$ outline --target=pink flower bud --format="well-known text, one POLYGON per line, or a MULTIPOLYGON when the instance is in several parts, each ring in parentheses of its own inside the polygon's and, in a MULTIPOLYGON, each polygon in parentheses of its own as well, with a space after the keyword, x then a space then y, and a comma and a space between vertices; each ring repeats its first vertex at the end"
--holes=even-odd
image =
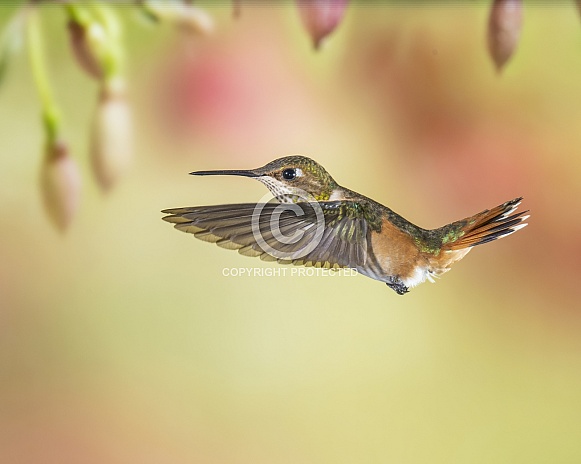
POLYGON ((522 0, 494 0, 489 19, 488 32, 488 41, 489 51, 499 72, 515 51, 520 35, 523 17, 523 13, 522 0))
POLYGON ((91 155, 93 170, 97 180, 104 190, 109 189, 128 169, 131 163, 133 150, 132 143, 132 120, 130 108, 126 99, 124 82, 120 79, 110 81, 105 81, 101 89, 92 128, 91 155))
POLYGON ((344 15, 349 0, 297 0, 297 4, 302 22, 307 31, 312 38, 315 49, 319 49, 322 40, 334 30, 341 21, 344 15))
POLYGON ((93 22, 85 26, 73 20, 69 20, 68 26, 71 46, 75 57, 79 65, 91 76, 100 80, 104 75, 103 61, 101 54, 106 39, 106 33, 102 25, 96 22, 93 22))
POLYGON ((69 154, 68 148, 61 140, 48 145, 45 159, 42 166, 41 175, 41 189, 45 208, 50 218, 56 227, 63 231, 69 226, 78 209, 80 197, 81 181, 79 170, 76 164, 69 154))

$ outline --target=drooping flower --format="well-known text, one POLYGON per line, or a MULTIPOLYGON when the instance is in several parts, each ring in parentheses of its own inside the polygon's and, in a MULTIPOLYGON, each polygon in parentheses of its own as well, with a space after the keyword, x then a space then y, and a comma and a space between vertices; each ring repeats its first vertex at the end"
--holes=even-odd
POLYGON ((522 0, 494 0, 490 13, 488 28, 488 43, 489 51, 498 71, 501 71, 504 66, 513 54, 517 46, 521 30, 523 18, 523 9, 522 0))
POLYGON ((130 108, 127 101, 124 81, 119 78, 111 81, 104 81, 100 90, 92 128, 90 152, 93 171, 98 182, 104 190, 108 190, 129 169, 133 157, 132 135, 132 117, 130 108))
POLYGON ((68 25, 71 48, 76 59, 81 68, 97 80, 110 79, 121 74, 123 65, 123 55, 121 30, 114 12, 103 5, 96 3, 94 8, 90 9, 82 5, 70 2, 65 5, 69 16, 68 25))
POLYGON ((105 75, 102 56, 102 50, 107 39, 105 31, 102 25, 96 22, 90 24, 85 26, 71 19, 68 23, 68 27, 70 35, 70 41, 74 56, 81 68, 93 77, 99 80, 105 75))
POLYGON ((312 39, 315 50, 319 48, 322 42, 336 28, 343 18, 349 0, 297 0, 297 4, 302 22, 312 39))
POLYGON ((77 211, 80 203, 81 178, 78 166, 70 155, 67 145, 58 139, 57 141, 47 143, 45 158, 42 163, 40 180, 43 199, 46 212, 53 223, 57 228, 63 231, 69 226, 77 211))

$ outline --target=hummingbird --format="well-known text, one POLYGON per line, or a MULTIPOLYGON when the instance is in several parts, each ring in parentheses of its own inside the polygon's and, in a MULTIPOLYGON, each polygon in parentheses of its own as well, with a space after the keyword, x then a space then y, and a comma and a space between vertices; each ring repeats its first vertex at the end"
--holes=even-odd
POLYGON ((166 209, 164 220, 173 224, 176 229, 192 234, 196 237, 248 256, 259 257, 264 260, 330 269, 351 268, 368 277, 383 282, 399 295, 406 294, 410 289, 427 280, 432 282, 445 273, 474 247, 509 235, 526 226, 527 211, 515 212, 523 197, 516 198, 495 207, 435 229, 424 229, 407 220, 389 208, 365 196, 339 185, 319 163, 305 156, 294 155, 276 159, 259 168, 248 170, 229 170, 197 171, 189 173, 196 176, 229 175, 250 177, 264 183, 273 196, 275 201, 166 209))

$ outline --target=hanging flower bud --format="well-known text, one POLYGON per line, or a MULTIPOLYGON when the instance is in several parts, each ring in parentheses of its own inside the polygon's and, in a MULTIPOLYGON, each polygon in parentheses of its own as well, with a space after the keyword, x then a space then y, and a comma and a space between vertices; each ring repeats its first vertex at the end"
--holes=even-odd
POLYGON ((523 17, 523 11, 522 0, 494 0, 490 14, 488 29, 488 42, 489 50, 498 71, 500 71, 515 51, 520 35, 523 17))
POLYGON ((120 78, 109 81, 104 81, 100 92, 92 127, 91 151, 92 167, 97 180, 104 190, 109 189, 129 168, 132 158, 132 120, 130 108, 126 99, 124 81, 120 78))
POLYGON ((68 2, 65 6, 69 15, 68 26, 71 46, 75 57, 80 67, 97 80, 110 79, 121 74, 121 69, 123 65, 123 55, 121 31, 118 21, 114 13, 97 2, 91 10, 82 5, 68 2))
POLYGON ((107 40, 105 31, 102 25, 96 22, 84 25, 72 19, 68 23, 71 46, 75 57, 80 67, 84 70, 91 76, 97 79, 101 79, 104 75, 104 71, 102 55, 102 51, 107 40))
POLYGON ((307 31, 312 38, 315 49, 319 49, 322 40, 332 32, 342 20, 349 0, 297 0, 297 4, 302 22, 307 31))
POLYGON ((81 179, 77 165, 71 157, 67 145, 60 140, 47 144, 46 152, 41 171, 41 189, 46 210, 50 218, 56 227, 63 231, 69 226, 78 209, 80 197, 81 179))
POLYGON ((212 17, 204 10, 188 3, 172 2, 163 2, 159 1, 152 1, 144 2, 143 7, 148 15, 161 22, 167 22, 171 23, 187 32, 195 34, 206 35, 213 31, 214 25, 212 17))

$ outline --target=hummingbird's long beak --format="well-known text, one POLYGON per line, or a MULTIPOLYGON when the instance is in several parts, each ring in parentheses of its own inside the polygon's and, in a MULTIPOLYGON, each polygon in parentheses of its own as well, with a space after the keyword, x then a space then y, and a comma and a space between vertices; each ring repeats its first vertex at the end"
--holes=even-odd
POLYGON ((215 170, 211 171, 197 171, 191 172, 188 174, 201 176, 214 175, 232 175, 237 176, 254 177, 258 177, 261 175, 251 170, 215 170))

